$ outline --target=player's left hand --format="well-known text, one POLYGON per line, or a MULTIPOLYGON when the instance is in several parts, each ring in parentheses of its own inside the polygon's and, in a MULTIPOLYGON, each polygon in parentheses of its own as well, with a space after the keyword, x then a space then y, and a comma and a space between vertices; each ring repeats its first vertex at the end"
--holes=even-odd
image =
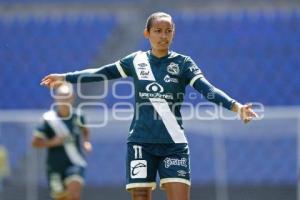
POLYGON ((92 151, 92 144, 88 141, 84 141, 83 144, 84 151, 88 153, 92 151))
POLYGON ((239 113, 241 118, 244 122, 245 123, 246 123, 250 122, 253 118, 258 117, 257 113, 254 112, 252 108, 252 104, 244 104, 246 105, 242 105, 242 106, 239 113))

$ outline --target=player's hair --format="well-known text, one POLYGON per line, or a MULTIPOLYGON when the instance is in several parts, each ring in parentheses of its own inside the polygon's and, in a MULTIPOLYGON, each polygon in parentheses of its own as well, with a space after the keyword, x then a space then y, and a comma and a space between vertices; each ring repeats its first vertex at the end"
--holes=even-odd
POLYGON ((154 20, 160 18, 165 18, 163 17, 169 18, 171 19, 172 25, 174 29, 175 25, 173 21, 172 16, 166 13, 162 12, 156 12, 152 14, 148 17, 148 18, 146 22, 146 26, 145 27, 147 30, 149 32, 152 26, 154 20))

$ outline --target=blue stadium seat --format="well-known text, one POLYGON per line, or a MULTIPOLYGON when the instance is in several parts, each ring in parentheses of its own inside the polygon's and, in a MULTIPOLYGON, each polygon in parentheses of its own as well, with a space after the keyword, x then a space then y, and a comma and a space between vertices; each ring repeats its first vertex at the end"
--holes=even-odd
MULTIPOLYGON (((173 47, 174 50, 191 56, 200 67, 206 76, 213 84, 227 92, 227 93, 243 102, 258 101, 266 105, 299 105, 298 99, 293 94, 286 92, 287 88, 293 91, 297 90, 296 77, 288 81, 291 73, 295 74, 299 74, 300 70, 300 33, 300 21, 299 12, 295 11, 290 13, 282 13, 274 11, 271 15, 263 12, 251 14, 246 12, 234 14, 230 13, 219 16, 187 15, 177 14, 173 15, 177 30, 173 47), (279 93, 284 94, 285 98, 277 98, 279 93), (277 89, 275 90, 270 90, 270 86, 277 89)), ((141 42, 140 48, 145 49, 149 49, 146 39, 145 40, 141 42)))
POLYGON ((50 19, 41 20, 30 17, 24 20, 17 19, 10 21, 4 21, 4 19, 0 19, 0 24, 2 37, 0 37, 0 43, 5 45, 0 45, 1 65, 6 67, 1 69, 0 88, 4 97, 0 103, 0 109, 46 108, 49 104, 49 95, 45 95, 44 88, 39 86, 39 81, 46 73, 57 72, 73 71, 80 66, 84 67, 90 65, 94 58, 101 50, 101 46, 116 24, 115 18, 111 16, 96 16, 92 18, 88 18, 83 16, 73 20, 66 18, 59 20, 50 19), (17 90, 21 94, 20 98, 15 98, 17 90), (12 81, 11 77, 14 77, 14 81, 12 81), (34 98, 31 97, 34 93, 34 98))

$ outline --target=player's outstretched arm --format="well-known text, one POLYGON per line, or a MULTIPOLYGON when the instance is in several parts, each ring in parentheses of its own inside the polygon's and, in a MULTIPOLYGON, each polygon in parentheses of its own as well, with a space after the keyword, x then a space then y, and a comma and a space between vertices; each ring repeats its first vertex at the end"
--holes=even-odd
POLYGON ((252 108, 252 104, 247 104, 243 105, 237 102, 236 101, 233 105, 231 110, 235 112, 239 113, 239 114, 241 118, 244 122, 245 123, 246 123, 250 122, 253 118, 258 117, 257 113, 254 112, 252 108))
POLYGON ((96 82, 114 79, 123 77, 123 78, 127 77, 127 76, 120 65, 118 67, 116 63, 112 63, 98 68, 92 68, 78 71, 70 72, 62 74, 50 74, 46 76, 41 80, 41 84, 50 88, 56 88, 62 84, 62 83, 67 82, 76 84, 77 83, 81 83, 96 82))
POLYGON ((40 84, 47 87, 52 88, 56 88, 65 82, 65 74, 50 74, 46 76, 42 79, 40 84))
POLYGON ((233 99, 221 90, 215 87, 211 84, 203 77, 195 81, 194 85, 192 86, 206 97, 206 99, 219 105, 221 105, 229 110, 239 113, 241 119, 246 123, 250 122, 254 117, 257 117, 257 115, 252 109, 252 104, 247 104, 243 105, 233 99))

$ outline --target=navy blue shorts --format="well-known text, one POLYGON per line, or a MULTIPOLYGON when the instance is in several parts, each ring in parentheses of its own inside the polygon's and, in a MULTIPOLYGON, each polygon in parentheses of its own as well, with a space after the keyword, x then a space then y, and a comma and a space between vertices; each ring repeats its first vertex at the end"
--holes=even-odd
POLYGON ((85 168, 84 168, 80 166, 72 165, 70 166, 60 170, 54 170, 48 169, 48 180, 51 191, 51 196, 54 198, 60 198, 66 195, 65 194, 66 187, 70 182, 75 181, 80 182, 83 186, 84 182, 84 174, 85 168))
POLYGON ((156 188, 156 175, 158 172, 160 179, 160 187, 163 188, 163 183, 176 182, 186 183, 184 184, 190 185, 190 174, 189 151, 188 144, 162 144, 140 143, 135 143, 131 142, 127 144, 127 163, 126 174, 127 180, 126 189, 129 190, 133 188, 146 187, 156 188))

